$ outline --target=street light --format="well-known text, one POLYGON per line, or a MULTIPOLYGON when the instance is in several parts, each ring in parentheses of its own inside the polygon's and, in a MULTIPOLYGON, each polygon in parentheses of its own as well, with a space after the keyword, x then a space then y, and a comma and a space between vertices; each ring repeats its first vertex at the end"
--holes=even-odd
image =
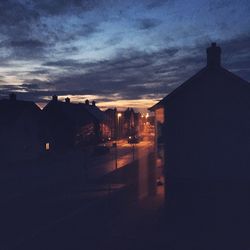
POLYGON ((117 133, 118 131, 117 136, 119 140, 120 134, 120 117, 123 115, 120 113, 117 114, 118 122, 118 129, 117 133))
POLYGON ((120 118, 122 115, 121 113, 117 113, 118 122, 117 127, 117 134, 115 146, 115 169, 119 168, 118 167, 118 148, 117 150, 118 144, 117 139, 119 139, 120 132, 119 134, 120 127, 120 123, 119 122, 120 118))

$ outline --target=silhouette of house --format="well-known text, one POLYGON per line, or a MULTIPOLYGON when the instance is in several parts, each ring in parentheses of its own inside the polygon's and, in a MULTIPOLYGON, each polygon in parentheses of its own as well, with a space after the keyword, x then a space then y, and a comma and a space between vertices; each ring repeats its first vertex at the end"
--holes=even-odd
POLYGON ((117 125, 118 127, 117 120, 118 122, 117 110, 116 108, 112 109, 108 108, 110 109, 108 109, 104 111, 107 118, 107 123, 110 129, 110 134, 111 135, 107 136, 113 139, 117 138, 117 125))
POLYGON ((52 100, 44 107, 43 112, 44 118, 47 122, 46 136, 47 144, 49 144, 49 149, 53 151, 58 150, 63 150, 72 149, 76 147, 82 146, 93 145, 97 144, 101 139, 103 135, 108 128, 105 124, 105 116, 103 112, 96 106, 94 101, 91 105, 87 99, 85 103, 71 103, 69 98, 65 98, 65 102, 59 101, 57 96, 53 96, 52 100))
POLYGON ((36 158, 42 152, 44 147, 42 137, 41 115, 41 111, 39 107, 33 102, 29 101, 17 100, 15 93, 11 93, 8 99, 4 99, 0 100, 0 120, 1 118, 0 127, 0 143, 1 161, 6 162, 16 162, 29 159, 36 158))
POLYGON ((250 84, 221 66, 221 48, 213 43, 207 50, 207 65, 191 78, 186 81, 152 108, 156 111, 163 108, 165 117, 163 128, 165 153, 166 157, 165 165, 166 201, 167 207, 173 208, 171 215, 175 214, 175 224, 184 228, 182 236, 189 230, 194 230, 200 227, 210 230, 213 225, 221 234, 232 233, 233 237, 240 237, 245 233, 250 231, 246 224, 250 218, 244 211, 249 211, 250 205, 248 198, 250 192, 248 184, 250 179, 250 84), (238 218, 232 222, 233 217, 238 218), (236 232, 241 227, 240 233, 236 232))
POLYGON ((136 121, 136 114, 133 109, 134 108, 127 108, 123 113, 123 122, 122 133, 124 136, 128 136, 137 134, 136 121))
POLYGON ((95 133, 97 141, 102 141, 102 140, 107 138, 110 137, 111 130, 108 124, 106 114, 97 107, 95 101, 92 101, 92 105, 90 105, 88 100, 86 100, 85 104, 81 103, 78 104, 84 109, 92 116, 94 128, 95 133))
POLYGON ((160 104, 164 106, 165 123, 164 128, 164 138, 166 143, 167 161, 167 177, 173 176, 181 178, 226 178, 233 179, 250 177, 250 156, 249 152, 250 144, 250 118, 249 114, 250 102, 250 84, 221 66, 221 49, 213 42, 211 46, 207 50, 207 66, 185 82, 161 101, 160 104))

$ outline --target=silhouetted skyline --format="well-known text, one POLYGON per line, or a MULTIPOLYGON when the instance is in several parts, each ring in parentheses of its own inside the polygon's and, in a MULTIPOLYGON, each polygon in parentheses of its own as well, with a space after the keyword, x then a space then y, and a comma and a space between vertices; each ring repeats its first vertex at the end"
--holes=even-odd
POLYGON ((56 94, 63 99, 68 96, 74 101, 89 99, 98 101, 99 106, 110 107, 120 106, 139 107, 149 107, 174 89, 204 64, 203 51, 212 41, 217 42, 223 47, 225 57, 223 59, 225 67, 247 80, 250 81, 250 61, 249 57, 250 41, 249 17, 250 5, 248 0, 232 1, 210 0, 174 1, 152 0, 137 1, 85 0, 52 1, 42 0, 14 0, 0 2, 0 53, 1 57, 0 70, 0 83, 1 97, 12 91, 17 92, 20 99, 31 100, 40 103, 47 103, 51 95, 56 94))

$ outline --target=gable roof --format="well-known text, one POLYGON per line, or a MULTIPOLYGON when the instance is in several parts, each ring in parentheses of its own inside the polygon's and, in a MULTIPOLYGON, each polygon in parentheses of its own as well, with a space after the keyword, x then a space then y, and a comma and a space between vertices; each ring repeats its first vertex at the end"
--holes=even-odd
MULTIPOLYGON (((208 65, 202 69, 197 73, 187 80, 182 84, 165 97, 157 103, 148 109, 148 110, 153 111, 163 107, 167 102, 181 91, 186 88, 191 86, 194 82, 198 81, 203 82, 209 81, 212 77, 215 81, 220 78, 234 83, 243 85, 250 90, 250 83, 231 72, 220 66, 220 63, 216 65, 209 65, 209 61, 208 60, 208 65)), ((212 47, 208 48, 209 49, 212 47)))
POLYGON ((98 107, 94 105, 80 104, 79 105, 85 109, 99 122, 105 121, 107 119, 105 113, 98 108, 98 107))
POLYGON ((86 104, 80 103, 74 103, 51 100, 44 108, 43 111, 46 112, 48 111, 52 113, 59 113, 59 114, 67 117, 70 121, 84 124, 88 122, 90 119, 95 120, 99 122, 104 121, 105 117, 102 111, 97 107, 93 105, 86 104))
POLYGON ((0 125, 7 125, 15 123, 23 114, 25 114, 29 115, 32 119, 36 119, 39 118, 39 117, 41 110, 35 103, 31 101, 15 100, 6 99, 2 99, 1 101, 0 99, 0 115, 1 123, 0 125))
POLYGON ((164 97, 164 98, 154 105, 152 107, 148 108, 148 110, 153 111, 155 111, 157 109, 162 108, 169 98, 171 98, 171 96, 176 94, 181 89, 187 85, 195 79, 196 79, 208 68, 206 67, 205 67, 193 76, 187 80, 182 84, 172 91, 171 93, 164 97))

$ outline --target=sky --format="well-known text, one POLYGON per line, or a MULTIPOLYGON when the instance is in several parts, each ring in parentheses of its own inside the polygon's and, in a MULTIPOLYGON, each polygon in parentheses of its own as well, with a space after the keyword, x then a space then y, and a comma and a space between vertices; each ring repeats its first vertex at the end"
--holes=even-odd
POLYGON ((32 100, 42 106, 46 104, 55 93, 61 100, 68 96, 74 102, 83 102, 87 99, 96 101, 98 106, 103 108, 114 107, 132 107, 140 109, 147 108, 153 105, 206 65, 206 48, 214 41, 222 47, 222 65, 250 82, 250 0, 150 0, 43 0, 0 0, 0 97, 5 97, 11 92, 17 93, 17 99, 32 100))

